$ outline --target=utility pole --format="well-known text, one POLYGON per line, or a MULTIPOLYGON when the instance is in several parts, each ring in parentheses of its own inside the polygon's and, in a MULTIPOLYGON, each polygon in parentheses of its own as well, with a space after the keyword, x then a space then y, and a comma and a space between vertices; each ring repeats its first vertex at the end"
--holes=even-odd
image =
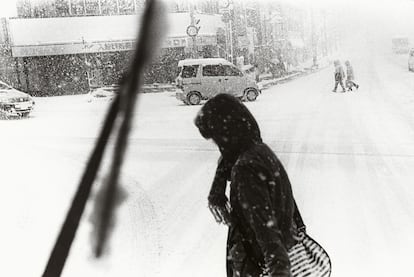
POLYGON ((91 88, 91 84, 90 67, 91 63, 89 62, 87 58, 86 47, 86 40, 85 42, 84 37, 82 37, 82 41, 84 52, 84 59, 86 70, 87 79, 88 85, 88 90, 89 92, 91 88))
MULTIPOLYGON (((189 3, 190 19, 190 26, 194 26, 196 25, 194 11, 194 5, 193 3, 189 3)), ((197 58, 197 46, 196 35, 190 35, 192 39, 192 58, 197 58)))
POLYGON ((326 10, 324 10, 323 13, 323 27, 324 43, 324 56, 327 56, 329 51, 328 44, 327 26, 327 17, 326 10))
POLYGON ((225 24, 226 31, 225 32, 226 55, 226 59, 232 62, 233 56, 233 39, 232 30, 233 26, 231 22, 232 22, 231 13, 229 6, 226 6, 226 9, 222 17, 222 20, 225 24), (230 53, 230 58, 229 55, 229 51, 230 53), (229 49, 230 47, 230 51, 229 49))
POLYGON ((315 25, 314 10, 312 6, 310 11, 311 13, 311 42, 312 52, 313 66, 316 66, 317 64, 317 54, 318 56, 317 49, 317 42, 315 32, 315 25))
MULTIPOLYGON (((234 50, 233 33, 233 27, 234 29, 233 22, 233 15, 231 15, 230 18, 229 22, 229 26, 230 32, 229 30, 230 40, 230 50, 231 62, 234 63, 234 50)), ((233 13, 233 11, 229 11, 232 13, 233 13)))

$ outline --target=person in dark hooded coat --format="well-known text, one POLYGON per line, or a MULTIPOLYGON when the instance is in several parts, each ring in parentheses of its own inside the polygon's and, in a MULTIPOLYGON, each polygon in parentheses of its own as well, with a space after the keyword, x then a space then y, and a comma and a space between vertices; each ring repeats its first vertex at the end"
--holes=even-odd
POLYGON ((288 249, 296 243, 300 231, 304 231, 304 225, 296 206, 291 187, 287 174, 281 163, 273 152, 262 140, 257 122, 247 108, 238 98, 225 94, 220 94, 206 102, 196 117, 195 124, 204 138, 213 140, 220 150, 221 155, 209 197, 209 206, 217 221, 229 224, 229 229, 227 247, 227 277, 234 277, 258 277, 263 275, 271 277, 291 276, 288 249), (227 181, 230 181, 230 201, 228 202, 225 192, 227 181))

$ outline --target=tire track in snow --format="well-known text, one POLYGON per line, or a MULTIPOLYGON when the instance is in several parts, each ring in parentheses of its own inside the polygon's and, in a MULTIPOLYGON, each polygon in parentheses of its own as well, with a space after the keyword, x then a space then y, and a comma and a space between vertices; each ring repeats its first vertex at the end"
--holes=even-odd
POLYGON ((128 211, 128 223, 131 225, 130 232, 132 239, 131 243, 135 249, 137 249, 144 261, 141 261, 141 265, 144 265, 144 269, 140 268, 135 272, 140 272, 140 276, 146 276, 151 277, 159 275, 159 271, 162 265, 161 260, 162 245, 161 244, 161 223, 155 206, 150 196, 149 195, 138 182, 129 176, 127 178, 124 173, 125 186, 128 190, 128 199, 126 204, 128 211))

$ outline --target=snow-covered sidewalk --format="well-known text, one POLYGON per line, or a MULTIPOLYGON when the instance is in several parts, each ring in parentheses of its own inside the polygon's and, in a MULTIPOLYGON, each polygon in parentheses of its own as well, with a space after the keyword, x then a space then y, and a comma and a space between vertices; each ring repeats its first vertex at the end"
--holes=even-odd
POLYGON ((330 65, 328 64, 326 65, 320 66, 317 68, 308 67, 310 68, 304 68, 301 70, 295 71, 288 74, 284 76, 278 78, 272 79, 263 80, 258 83, 259 88, 263 90, 271 87, 275 85, 289 81, 297 78, 298 77, 302 76, 322 70, 328 67, 330 65))

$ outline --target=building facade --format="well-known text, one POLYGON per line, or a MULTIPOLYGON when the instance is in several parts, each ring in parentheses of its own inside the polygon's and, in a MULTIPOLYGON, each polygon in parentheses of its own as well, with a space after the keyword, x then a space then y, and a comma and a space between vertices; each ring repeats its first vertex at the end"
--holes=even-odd
MULTIPOLYGON (((90 88, 117 83, 131 60, 140 23, 144 2, 139 0, 20 0, 17 5, 18 17, 4 20, 4 39, 0 43, 6 49, 2 57, 8 61, 5 69, 0 71, 1 77, 15 86, 34 95, 56 95, 87 92, 90 88)), ((213 13, 218 10, 213 1, 198 1, 195 16, 201 28, 194 41, 185 32, 195 14, 190 14, 188 6, 182 1, 177 4, 170 3, 168 16, 169 26, 166 38, 162 46, 161 52, 156 61, 145 72, 144 79, 145 83, 170 82, 175 80, 178 60, 192 56, 193 48, 197 49, 198 56, 207 57, 215 57, 220 55, 220 31, 224 30, 220 15, 213 13)))
MULTIPOLYGON (((83 93, 94 87, 117 83, 128 65, 133 51, 145 0, 19 0, 17 6, 17 18, 2 19, 0 34, 0 78, 27 92, 37 95, 56 95, 76 93, 83 93)), ((146 70, 144 76, 144 83, 163 83, 175 81, 178 60, 191 57, 223 57, 240 67, 246 64, 256 65, 261 72, 266 72, 281 64, 288 70, 310 59, 317 59, 322 55, 327 55, 331 47, 332 35, 327 30, 327 13, 276 1, 230 0, 175 0, 167 1, 169 26, 166 38, 158 57, 146 70), (190 37, 186 32, 188 25, 195 25, 200 29, 196 37, 190 37)))

